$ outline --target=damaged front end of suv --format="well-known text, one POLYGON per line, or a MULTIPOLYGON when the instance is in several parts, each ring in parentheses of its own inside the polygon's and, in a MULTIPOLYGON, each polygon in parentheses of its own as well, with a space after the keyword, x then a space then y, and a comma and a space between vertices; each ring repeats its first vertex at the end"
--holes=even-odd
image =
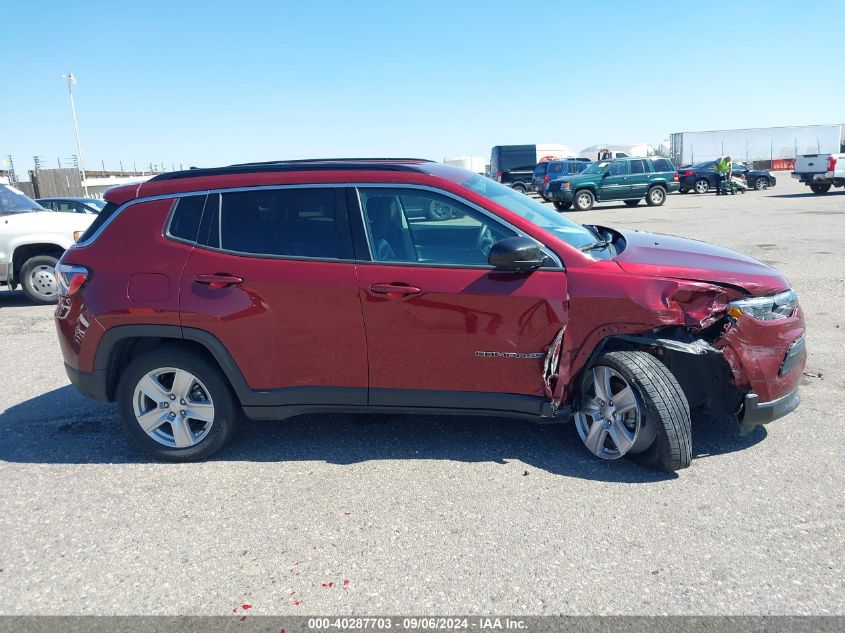
POLYGON ((635 274, 617 274, 610 270, 610 261, 587 271, 570 271, 570 325, 556 354, 561 357, 560 366, 571 368, 565 380, 546 372, 546 389, 563 408, 568 407, 577 419, 585 401, 582 385, 601 358, 610 353, 636 350, 648 353, 668 369, 680 386, 691 409, 703 409, 719 416, 736 416, 741 435, 790 412, 799 404, 798 389, 806 359, 804 319, 795 293, 783 281, 750 281, 745 289, 733 278, 727 283, 645 275, 646 267, 640 267, 635 274))

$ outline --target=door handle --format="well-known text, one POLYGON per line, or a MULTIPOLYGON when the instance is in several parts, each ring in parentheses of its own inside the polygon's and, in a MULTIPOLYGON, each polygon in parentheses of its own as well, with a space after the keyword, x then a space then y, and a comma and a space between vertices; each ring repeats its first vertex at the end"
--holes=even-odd
POLYGON ((199 274, 194 277, 194 281, 200 284, 207 285, 213 289, 219 289, 234 285, 242 284, 243 279, 239 277, 225 274, 199 274))
POLYGON ((391 297, 396 297, 408 295, 418 294, 422 291, 420 288, 401 283, 376 283, 371 285, 371 291, 378 294, 385 294, 391 297))

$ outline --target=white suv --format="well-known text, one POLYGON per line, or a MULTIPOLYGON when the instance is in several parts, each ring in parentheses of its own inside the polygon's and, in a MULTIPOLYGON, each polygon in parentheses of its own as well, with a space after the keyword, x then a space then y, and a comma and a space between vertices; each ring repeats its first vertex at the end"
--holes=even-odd
POLYGON ((35 302, 44 304, 55 303, 58 297, 58 287, 55 274, 55 267, 60 257, 90 225, 96 215, 49 211, 12 186, 0 184, 0 285, 15 289, 19 283, 28 297, 35 302))

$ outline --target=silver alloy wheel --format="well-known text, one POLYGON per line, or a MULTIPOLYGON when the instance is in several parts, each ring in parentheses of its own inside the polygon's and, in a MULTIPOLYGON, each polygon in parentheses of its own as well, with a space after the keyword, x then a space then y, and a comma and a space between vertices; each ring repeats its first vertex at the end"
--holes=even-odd
POLYGON ((769 186, 768 178, 762 177, 755 180, 755 188, 758 190, 766 190, 769 186))
POLYGON ((583 192, 578 195, 576 204, 579 209, 585 210, 589 208, 591 204, 592 200, 592 196, 587 192, 583 192))
POLYGON ((168 367, 153 370, 142 377, 136 386, 133 397, 133 410, 137 422, 150 438, 162 445, 172 448, 187 448, 195 445, 204 439, 210 431, 214 420, 214 405, 208 390, 196 377, 186 370, 168 367))
POLYGON ((640 438, 642 423, 641 413, 634 391, 620 373, 608 366, 599 365, 592 368, 586 376, 582 384, 581 405, 575 416, 576 429, 588 450, 600 458, 610 460, 620 458, 630 451, 640 438))
POLYGON ((658 206, 664 202, 665 198, 665 192, 660 186, 652 188, 649 194, 652 202, 655 206, 658 206))
POLYGON ((695 191, 700 194, 703 194, 708 192, 710 188, 708 181, 705 179, 698 179, 694 184, 695 191))
POLYGON ((58 292, 58 286, 55 274, 55 268, 51 266, 42 264, 33 268, 29 273, 29 284, 34 293, 45 299, 52 299, 56 297, 58 292))

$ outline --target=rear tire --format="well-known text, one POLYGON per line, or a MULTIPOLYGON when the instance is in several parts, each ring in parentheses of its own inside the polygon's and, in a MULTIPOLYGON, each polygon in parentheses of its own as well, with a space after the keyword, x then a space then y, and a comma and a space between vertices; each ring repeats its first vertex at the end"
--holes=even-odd
POLYGON ((23 291, 30 300, 36 303, 45 305, 58 303, 58 285, 56 277, 55 268, 58 262, 57 258, 50 256, 37 256, 29 259, 23 265, 20 272, 20 281, 23 291))
POLYGON ((437 199, 434 199, 430 201, 426 214, 429 220, 436 221, 444 221, 452 218, 452 207, 437 199))
POLYGON ((831 188, 831 184, 810 184, 810 188, 814 193, 819 194, 823 194, 828 192, 831 188))
POLYGON ((117 391, 117 402, 126 433, 133 444, 156 459, 175 462, 187 462, 204 460, 220 450, 227 442, 234 431, 238 413, 234 396, 226 380, 218 368, 197 354, 174 347, 166 347, 150 351, 134 359, 123 373, 117 391), (181 372, 190 378, 184 382, 190 396, 183 402, 178 394, 182 392, 175 383, 175 372, 181 372), (180 434, 178 439, 189 438, 184 447, 177 447, 177 426, 180 419, 188 431, 180 434), (160 411, 159 419, 143 428, 141 419, 153 417, 160 411), (148 379, 158 373, 166 379, 157 386, 148 379), (207 429, 200 417, 191 417, 193 405, 197 416, 208 415, 207 429), (152 384, 157 399, 143 397, 138 394, 150 392, 152 384), (168 388, 166 378, 167 373, 174 373, 173 382, 168 388), (144 408, 147 412, 136 413, 136 409, 144 408), (185 418, 181 418, 182 411, 188 412, 185 418), (172 415, 174 424, 167 418, 172 415))
POLYGON ((688 467, 691 462, 691 427, 688 401, 682 389, 668 368, 648 353, 640 351, 617 351, 603 354, 584 375, 578 410, 575 414, 576 429, 589 450, 599 457, 613 459, 629 454, 639 463, 668 471, 675 471, 688 467), (626 450, 619 450, 614 434, 619 433, 617 424, 603 421, 605 412, 612 418, 616 415, 615 408, 597 410, 594 406, 596 397, 621 409, 625 404, 625 387, 629 387, 634 397, 637 415, 623 418, 628 428, 628 440, 623 443, 626 450), (602 375, 608 375, 606 396, 601 396, 595 386, 602 375), (636 417, 635 430, 630 430, 636 417), (598 433, 605 433, 598 440, 598 433))
POLYGON ((648 190, 646 197, 646 201, 649 206, 661 206, 665 203, 666 197, 666 191, 662 186, 657 185, 648 190))
POLYGON ((703 194, 707 193, 710 189, 710 185, 707 179, 702 178, 695 181, 694 185, 694 189, 696 193, 703 194))
POLYGON ((760 191, 768 189, 770 184, 769 179, 765 177, 760 177, 755 180, 754 186, 756 190, 760 191))
POLYGON ((640 201, 642 200, 639 199, 635 200, 623 200, 624 204, 630 207, 634 207, 638 205, 640 201))
POLYGON ((572 206, 570 202, 556 201, 554 205, 557 210, 562 212, 567 210, 571 208, 571 206, 572 206))
POLYGON ((515 183, 512 187, 515 191, 520 192, 518 193, 526 194, 527 190, 523 183, 515 183))
POLYGON ((591 191, 586 189, 583 189, 576 192, 574 197, 573 204, 578 211, 588 211, 594 206, 595 198, 591 191))

